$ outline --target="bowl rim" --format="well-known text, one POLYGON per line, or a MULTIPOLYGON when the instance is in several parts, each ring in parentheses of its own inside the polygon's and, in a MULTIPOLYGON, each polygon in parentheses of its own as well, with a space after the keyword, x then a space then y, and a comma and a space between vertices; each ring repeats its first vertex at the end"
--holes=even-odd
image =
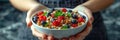
MULTIPOLYGON (((43 27, 39 26, 32 21, 33 15, 34 17, 36 13, 37 14, 39 11, 43 11, 44 10, 39 10, 37 11, 31 16, 32 26, 34 25, 40 28, 48 30, 60 30, 58 29, 50 29, 43 27)), ((87 25, 88 20, 88 16, 84 13, 86 12, 78 11, 80 15, 82 15, 86 17, 86 19, 84 20, 86 20, 84 24, 80 25, 80 27, 85 25, 87 25)), ((59 29, 62 30, 68 30, 80 28, 78 27, 74 28, 64 29, 59 29)), ((69 10, 73 10, 74 9, 68 8, 65 9, 69 10)), ((56 9, 62 9, 60 8, 53 8, 56 9)), ((50 10, 52 9, 50 8, 49 8, 50 10)), ((85 26, 85 27, 86 27, 87 26, 85 26)))

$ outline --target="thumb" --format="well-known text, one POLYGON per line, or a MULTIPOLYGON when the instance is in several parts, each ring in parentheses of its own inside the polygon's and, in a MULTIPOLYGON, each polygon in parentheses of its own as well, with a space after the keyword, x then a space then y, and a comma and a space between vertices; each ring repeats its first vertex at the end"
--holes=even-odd
POLYGON ((26 18, 27 27, 30 28, 32 24, 31 20, 29 19, 31 18, 26 18))
POLYGON ((28 10, 26 18, 26 22, 28 27, 31 27, 32 23, 31 20, 31 16, 34 14, 35 10, 34 8, 30 8, 32 9, 28 10))

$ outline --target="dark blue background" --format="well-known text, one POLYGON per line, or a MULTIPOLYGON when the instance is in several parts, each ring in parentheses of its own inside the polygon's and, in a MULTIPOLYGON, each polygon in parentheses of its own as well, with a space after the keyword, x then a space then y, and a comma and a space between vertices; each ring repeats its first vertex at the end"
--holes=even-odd
MULTIPOLYGON (((24 12, 22 12, 16 9, 6 0, 0 0, 0 40, 17 40, 18 33, 19 29, 18 31, 19 27, 25 27, 26 25, 25 21, 26 13, 24 12)), ((106 26, 107 30, 108 39, 111 40, 120 40, 120 0, 115 0, 114 4, 113 4, 109 7, 105 9, 102 11, 101 12, 104 19, 104 22, 106 26)))

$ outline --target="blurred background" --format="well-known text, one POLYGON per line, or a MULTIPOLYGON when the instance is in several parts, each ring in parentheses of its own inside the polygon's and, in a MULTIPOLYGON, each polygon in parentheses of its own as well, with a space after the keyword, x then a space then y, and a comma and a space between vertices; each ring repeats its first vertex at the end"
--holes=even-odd
MULTIPOLYGON (((25 27, 26 25, 25 21, 26 13, 24 12, 22 12, 16 9, 10 4, 8 0, 0 0, 0 40, 16 40, 18 35, 20 34, 18 34, 19 28, 20 27, 25 27)), ((104 19, 104 22, 107 29, 107 36, 109 40, 120 40, 120 0, 115 0, 115 2, 110 6, 104 10, 102 11, 101 12, 104 19)))

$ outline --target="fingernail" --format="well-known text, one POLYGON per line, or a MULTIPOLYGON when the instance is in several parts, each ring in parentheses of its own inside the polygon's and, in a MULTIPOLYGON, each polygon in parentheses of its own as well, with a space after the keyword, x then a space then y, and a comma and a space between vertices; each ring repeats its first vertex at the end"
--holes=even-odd
POLYGON ((47 35, 44 34, 43 37, 43 39, 47 39, 47 35))
POLYGON ((55 38, 54 40, 60 40, 56 38, 55 38))
POLYGON ((76 38, 73 36, 71 36, 69 40, 74 40, 76 38))
POLYGON ((30 28, 32 24, 31 20, 27 25, 28 28, 30 28))
POLYGON ((93 17, 91 19, 90 17, 91 24, 94 20, 94 18, 93 17))
POLYGON ((91 22, 89 21, 88 20, 87 26, 91 26, 91 22))
POLYGON ((62 38, 62 40, 68 40, 68 38, 62 38))
POLYGON ((48 39, 50 40, 54 40, 54 37, 53 36, 49 36, 48 39))
POLYGON ((80 37, 80 33, 79 33, 75 35, 76 38, 80 37))

